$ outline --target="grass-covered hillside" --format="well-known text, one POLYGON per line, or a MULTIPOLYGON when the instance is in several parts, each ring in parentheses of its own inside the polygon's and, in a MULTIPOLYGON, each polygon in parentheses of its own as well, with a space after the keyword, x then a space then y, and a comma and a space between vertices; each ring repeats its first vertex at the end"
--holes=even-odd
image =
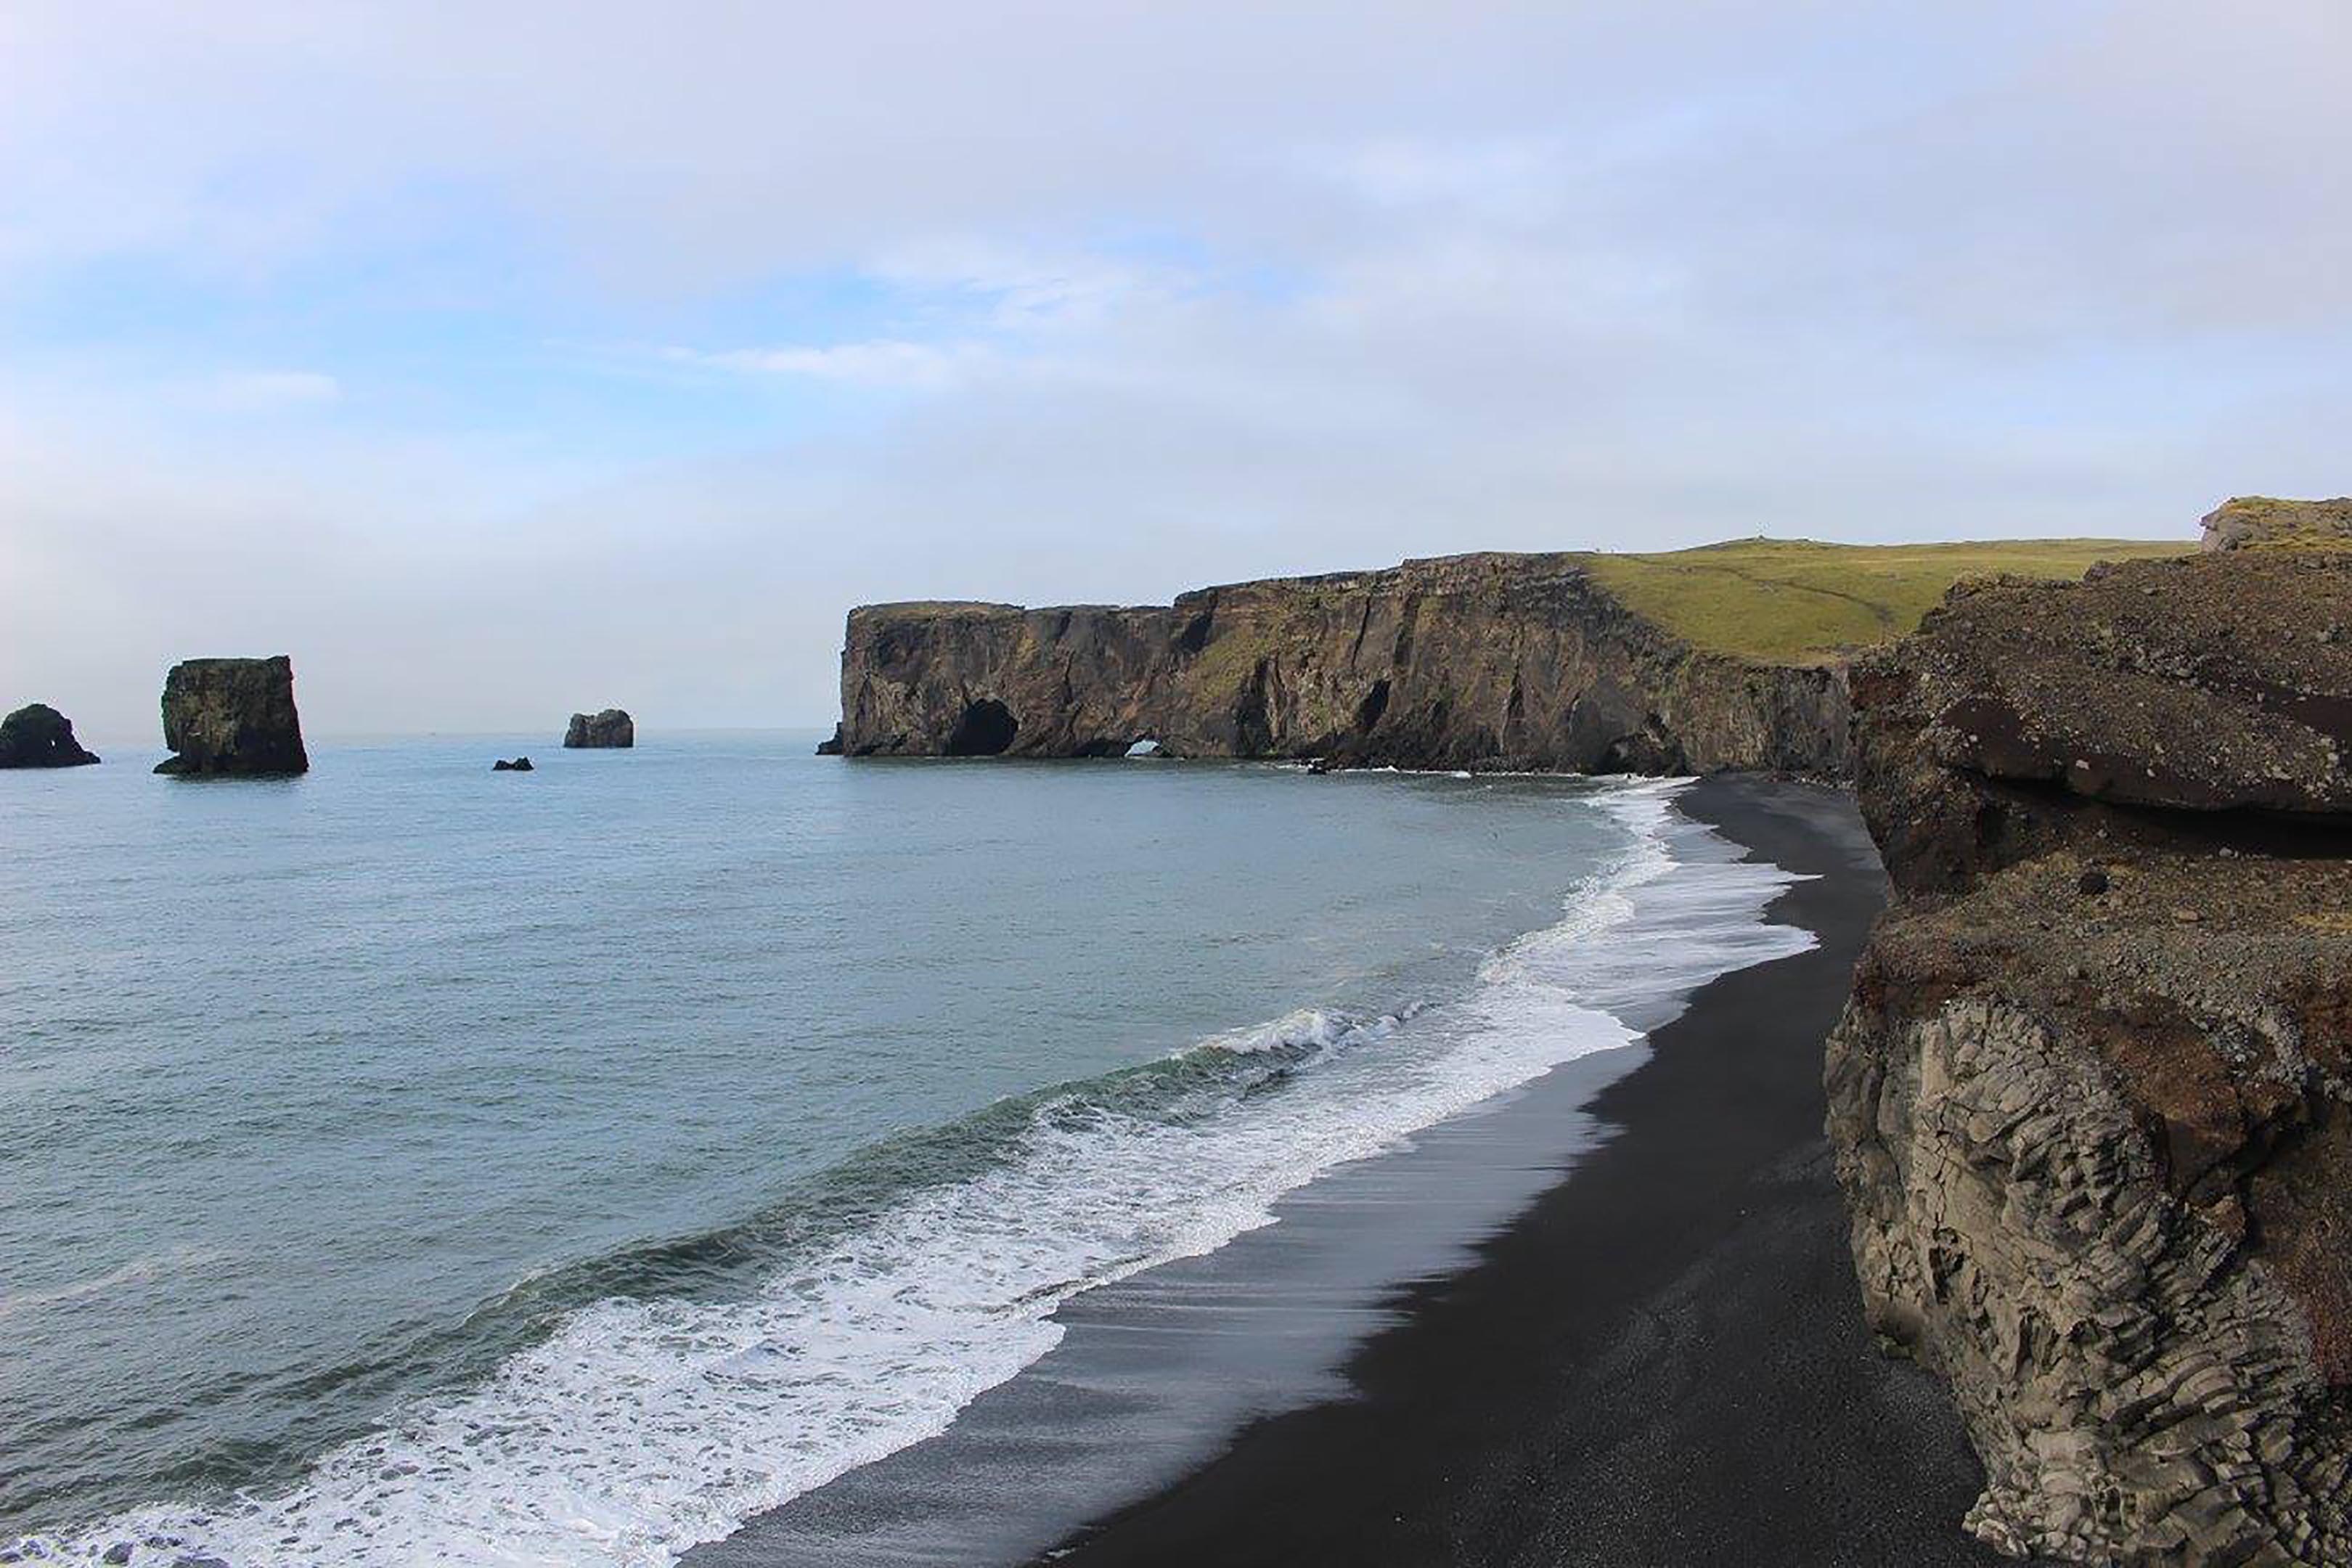
POLYGON ((1755 539, 1654 554, 1595 553, 1585 558, 1592 574, 1632 608, 1700 647, 1780 663, 1820 663, 1846 651, 1908 633, 1956 580, 2002 573, 2075 578, 2098 561, 2181 555, 2196 549, 2192 542, 2077 539, 1868 546, 1755 539))

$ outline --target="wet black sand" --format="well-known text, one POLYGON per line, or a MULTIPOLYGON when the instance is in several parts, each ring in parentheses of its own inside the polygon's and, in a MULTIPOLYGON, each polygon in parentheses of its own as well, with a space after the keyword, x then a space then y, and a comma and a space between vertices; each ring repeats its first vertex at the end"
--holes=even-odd
POLYGON ((1782 867, 1820 875, 1788 892, 1773 913, 1819 934, 1816 951, 1718 978, 1656 1037, 1654 1058, 1599 1092, 1591 1111, 1622 1130, 1473 1254, 1469 1267, 1403 1291, 1393 1318, 1344 1363, 1345 1394, 1250 1424, 1220 1454, 1154 1496, 1108 1515, 1047 1555, 1059 1568, 1136 1565, 1515 1564, 1938 1565, 2007 1562, 1963 1536, 1958 1523, 1979 1484, 1976 1465, 1940 1389, 1912 1366, 1881 1357, 1864 1331, 1822 1129, 1820 1059, 1858 945, 1884 895, 1876 863, 1847 797, 1826 791, 1752 781, 1710 781, 1682 797, 1683 808, 1782 867))

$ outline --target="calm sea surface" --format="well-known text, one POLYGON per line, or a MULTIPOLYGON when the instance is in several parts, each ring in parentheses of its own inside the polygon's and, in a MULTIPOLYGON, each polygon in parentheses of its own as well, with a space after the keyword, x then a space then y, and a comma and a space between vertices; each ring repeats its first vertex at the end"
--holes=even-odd
MULTIPOLYGON (((492 775, 514 739, 315 746, 312 773, 284 784, 159 780, 129 752, 94 770, 0 773, 0 1530, 75 1558, 131 1542, 141 1563, 202 1549, 231 1563, 652 1563, 924 1436, 1054 1343, 1053 1308, 1077 1289, 1230 1240, 1290 1189, 1586 1052, 1633 1037, 1596 995, 1627 889, 1672 877, 1661 789, 1543 780, 1342 774, 1198 763, 849 763, 808 755, 813 734, 657 738, 627 753, 533 749, 539 772, 492 775)), ((1719 893, 1752 925, 1769 878, 1719 893)))

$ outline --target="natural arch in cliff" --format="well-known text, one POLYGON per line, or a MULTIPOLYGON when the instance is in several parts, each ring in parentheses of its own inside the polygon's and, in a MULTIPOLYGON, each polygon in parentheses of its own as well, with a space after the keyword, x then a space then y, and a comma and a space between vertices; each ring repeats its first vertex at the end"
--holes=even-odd
POLYGON ((1012 745, 1019 728, 1019 722, 1003 703, 992 699, 982 699, 967 704, 946 741, 944 752, 949 756, 982 756, 1001 754, 1012 745))

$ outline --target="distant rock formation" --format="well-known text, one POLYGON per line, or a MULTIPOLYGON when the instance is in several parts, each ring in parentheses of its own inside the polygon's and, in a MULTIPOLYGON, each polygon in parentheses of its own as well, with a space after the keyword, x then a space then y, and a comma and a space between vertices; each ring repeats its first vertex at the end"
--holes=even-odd
POLYGON ((492 771, 522 772, 534 771, 534 765, 530 758, 526 755, 510 760, 499 759, 493 762, 492 771))
POLYGON ((14 711, 0 721, 0 768, 52 768, 96 764, 101 759, 81 746, 76 739, 70 721, 55 709, 36 702, 14 711))
POLYGON ((1987 1472, 1969 1528, 2003 1550, 2104 1564, 2352 1563, 2352 554, 2233 552, 2099 569, 2079 585, 2006 581, 1962 586, 1908 640, 1854 664, 1857 791, 1899 896, 1868 945, 1826 1061, 1831 1130, 1865 1308, 1877 1333, 1946 1379, 1987 1472))
POLYGON ((1685 773, 1740 767, 1839 776, 1845 771, 1846 694, 1837 668, 1771 665, 1698 648, 1630 611, 1572 555, 1487 553, 1412 562, 1381 571, 1248 583, 1182 595, 1171 607, 1027 609, 1004 604, 926 603, 861 606, 849 614, 842 678, 843 724, 827 748, 854 755, 1120 756, 1146 738, 1172 756, 1318 757, 1343 765, 1685 773))
POLYGON ((295 703, 290 659, 282 655, 266 658, 198 658, 176 664, 168 674, 162 702, 165 744, 177 754, 156 766, 158 773, 210 776, 280 776, 304 773, 309 768, 295 703))
POLYGON ((608 709, 593 714, 575 713, 571 716, 562 743, 565 748, 632 748, 634 744, 634 724, 629 713, 618 709, 608 709))
POLYGON ((2201 548, 2208 552, 2240 550, 2352 549, 2352 497, 2323 500, 2293 500, 2262 497, 2234 498, 2202 519, 2203 533, 2201 548))

